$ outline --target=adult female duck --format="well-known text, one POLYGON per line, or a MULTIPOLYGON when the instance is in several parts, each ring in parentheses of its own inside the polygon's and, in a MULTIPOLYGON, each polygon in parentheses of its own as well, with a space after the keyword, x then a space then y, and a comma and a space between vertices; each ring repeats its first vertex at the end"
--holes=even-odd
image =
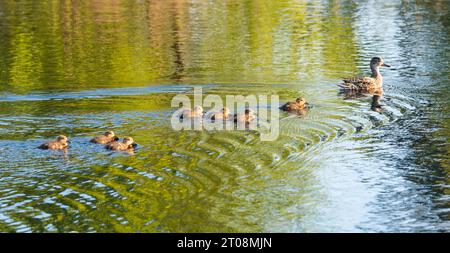
POLYGON ((359 77, 347 78, 343 79, 344 83, 337 85, 346 91, 357 92, 373 92, 382 88, 382 82, 383 84, 382 76, 380 72, 380 67, 390 67, 389 65, 385 64, 383 59, 380 57, 373 57, 370 62, 370 66, 372 73, 372 77, 359 77))

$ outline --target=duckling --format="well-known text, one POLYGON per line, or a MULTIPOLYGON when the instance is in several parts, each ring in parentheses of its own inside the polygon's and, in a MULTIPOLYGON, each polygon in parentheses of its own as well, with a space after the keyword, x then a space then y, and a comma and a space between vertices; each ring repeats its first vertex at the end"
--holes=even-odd
POLYGON ((390 67, 389 65, 385 64, 383 59, 380 57, 373 57, 370 62, 370 66, 372 73, 372 77, 359 77, 347 78, 343 79, 344 83, 337 85, 342 89, 350 91, 363 92, 370 92, 382 88, 382 82, 383 84, 382 76, 380 72, 380 67, 390 67))
POLYGON ((181 113, 180 119, 187 118, 193 118, 202 117, 203 115, 203 110, 202 106, 196 105, 193 110, 189 109, 187 109, 183 110, 182 115, 181 113))
POLYGON ((49 141, 48 141, 39 146, 40 149, 59 150, 63 150, 67 148, 68 148, 69 142, 70 142, 67 137, 63 135, 59 135, 56 139, 57 140, 49 141))
POLYGON ((280 107, 281 110, 289 112, 302 110, 307 109, 307 108, 309 104, 303 97, 300 97, 295 100, 296 101, 290 102, 288 102, 280 107))
POLYGON ((119 139, 120 138, 114 135, 116 134, 112 131, 108 131, 101 135, 96 137, 90 140, 90 142, 100 144, 107 144, 111 142, 118 141, 119 139))
POLYGON ((251 109, 246 109, 244 114, 235 114, 234 117, 234 123, 241 122, 249 123, 255 119, 256 119, 256 116, 253 110, 251 109))
POLYGON ((131 137, 126 137, 121 141, 123 142, 116 142, 118 141, 112 142, 106 145, 106 148, 111 150, 122 151, 131 151, 135 149, 137 145, 131 137))
POLYGON ((214 114, 211 116, 211 120, 219 120, 228 119, 230 115, 230 111, 229 108, 225 107, 221 109, 221 112, 212 113, 214 114))

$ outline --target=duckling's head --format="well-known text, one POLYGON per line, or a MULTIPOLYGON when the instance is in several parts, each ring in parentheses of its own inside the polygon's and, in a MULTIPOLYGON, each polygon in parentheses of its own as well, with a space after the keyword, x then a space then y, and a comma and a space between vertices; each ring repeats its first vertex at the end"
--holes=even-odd
POLYGON ((374 57, 371 59, 370 66, 373 67, 381 67, 381 66, 385 67, 389 67, 391 66, 384 63, 384 59, 380 57, 374 57))
POLYGON ((223 107, 225 108, 221 108, 223 109, 221 110, 224 116, 225 115, 229 115, 230 113, 230 109, 226 107, 223 107))
POLYGON ((194 113, 198 114, 202 114, 203 113, 203 109, 202 106, 197 105, 195 106, 194 107, 194 113))
POLYGON ((251 109, 245 109, 245 115, 255 115, 255 111, 251 109))
POLYGON ((103 134, 107 137, 110 137, 111 138, 115 136, 115 133, 112 131, 108 131, 103 134))
POLYGON ((296 103, 297 103, 302 106, 307 105, 309 104, 307 103, 305 98, 301 97, 300 97, 296 99, 296 103))
POLYGON ((123 140, 123 143, 127 145, 132 145, 134 142, 133 138, 129 137, 125 137, 123 140))
POLYGON ((58 142, 63 143, 67 143, 69 142, 68 138, 64 135, 59 135, 56 139, 58 142))

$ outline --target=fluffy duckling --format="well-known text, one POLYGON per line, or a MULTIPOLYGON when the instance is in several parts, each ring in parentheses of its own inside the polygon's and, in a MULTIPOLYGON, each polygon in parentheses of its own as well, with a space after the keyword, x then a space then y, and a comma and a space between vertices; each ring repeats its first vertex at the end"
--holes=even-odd
POLYGON ((121 141, 123 142, 116 142, 118 141, 112 142, 106 145, 106 148, 111 150, 122 151, 131 151, 135 149, 137 145, 131 137, 126 137, 121 141))
POLYGON ((68 148, 69 142, 68 138, 67 137, 63 135, 59 135, 56 139, 57 140, 49 141, 48 141, 39 146, 40 149, 59 150, 63 150, 67 148, 68 148))
POLYGON ((309 104, 303 97, 300 97, 295 100, 296 101, 290 102, 288 102, 280 107, 281 110, 289 112, 302 110, 307 109, 307 108, 309 104))
POLYGON ((180 119, 187 118, 193 118, 202 117, 203 115, 203 110, 202 106, 196 105, 193 110, 189 109, 187 109, 183 110, 182 115, 181 113, 180 119))
POLYGON ((256 119, 256 116, 253 110, 251 109, 246 109, 244 114, 235 114, 234 117, 234 123, 241 122, 249 123, 255 119, 256 119))
POLYGON ((223 108, 222 108, 220 112, 218 112, 214 113, 211 117, 211 120, 219 120, 228 119, 230 115, 230 111, 229 108, 225 107, 223 108))
POLYGON ((96 137, 90 140, 90 142, 100 144, 107 144, 111 142, 117 141, 119 140, 119 136, 118 138, 113 131, 108 131, 101 135, 96 137))

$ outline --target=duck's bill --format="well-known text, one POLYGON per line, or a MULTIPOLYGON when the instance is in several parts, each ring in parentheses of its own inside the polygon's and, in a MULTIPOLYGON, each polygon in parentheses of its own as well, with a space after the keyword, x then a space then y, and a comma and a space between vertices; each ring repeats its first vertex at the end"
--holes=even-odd
POLYGON ((384 63, 380 66, 388 67, 392 67, 391 66, 384 63))

